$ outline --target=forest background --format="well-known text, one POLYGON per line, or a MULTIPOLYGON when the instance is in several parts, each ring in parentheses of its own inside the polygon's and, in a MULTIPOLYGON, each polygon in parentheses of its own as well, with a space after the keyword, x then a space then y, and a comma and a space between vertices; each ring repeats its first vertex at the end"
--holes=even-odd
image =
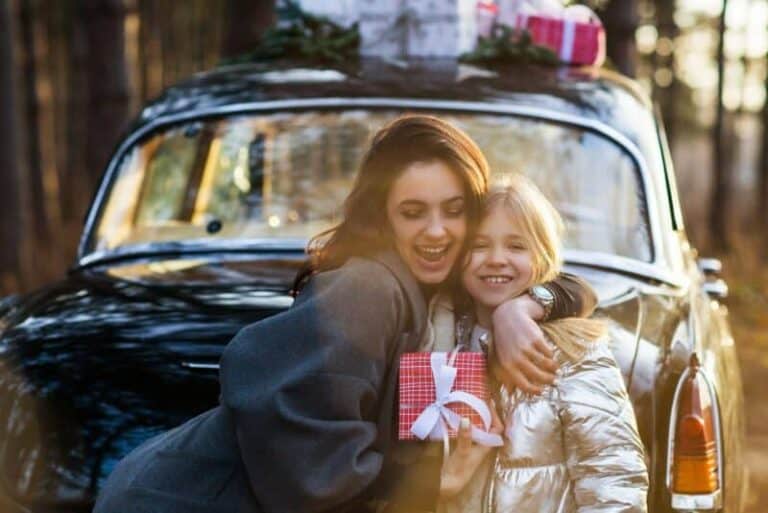
MULTIPOLYGON (((276 0, 0 0, 0 265, 0 295, 28 292, 62 277, 73 261, 86 210, 114 145, 142 104, 176 81, 252 51, 266 28, 276 23, 276 0)), ((671 145, 688 234, 703 256, 716 256, 724 261, 724 275, 730 286, 729 306, 743 370, 748 409, 748 465, 752 475, 750 511, 762 511, 760 505, 768 502, 768 404, 760 400, 768 375, 768 181, 768 0, 595 0, 587 3, 596 8, 607 29, 609 65, 638 80, 660 106, 671 145)))

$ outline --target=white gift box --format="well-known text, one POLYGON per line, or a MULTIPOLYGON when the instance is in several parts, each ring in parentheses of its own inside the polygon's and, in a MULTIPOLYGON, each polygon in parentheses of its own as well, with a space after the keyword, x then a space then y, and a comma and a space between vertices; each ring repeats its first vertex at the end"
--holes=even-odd
POLYGON ((407 29, 404 24, 407 20, 398 18, 404 15, 406 7, 406 0, 359 0, 358 6, 360 41, 360 55, 382 57, 401 58, 405 56, 406 47, 407 29))
POLYGON ((474 48, 477 36, 476 0, 361 0, 358 6, 360 19, 361 55, 397 58, 418 57, 455 57, 474 48))
POLYGON ((455 17, 463 14, 470 15, 474 15, 477 4, 477 0, 407 0, 408 5, 416 14, 421 19, 427 20, 434 19, 443 19, 447 17, 455 17))
POLYGON ((408 55, 414 57, 457 57, 463 53, 471 51, 475 46, 477 37, 477 0, 408 0, 409 6, 413 12, 414 19, 409 28, 407 51, 408 55))
POLYGON ((406 57, 406 28, 396 28, 394 20, 387 18, 361 18, 359 24, 360 36, 360 54, 364 56, 374 56, 379 57, 402 58, 406 57))
POLYGON ((405 7, 409 0, 357 0, 357 8, 361 19, 364 17, 389 16, 395 16, 401 9, 405 7))
POLYGON ((473 11, 471 20, 462 17, 457 19, 441 20, 419 20, 420 22, 410 27, 407 48, 408 55, 412 57, 457 57, 463 53, 471 51, 474 47, 477 35, 476 23, 473 11))

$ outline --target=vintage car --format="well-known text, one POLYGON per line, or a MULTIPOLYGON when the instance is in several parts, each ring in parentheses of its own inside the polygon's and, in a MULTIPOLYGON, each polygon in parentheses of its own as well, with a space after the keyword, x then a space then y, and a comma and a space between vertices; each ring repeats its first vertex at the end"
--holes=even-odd
POLYGON ((608 71, 511 65, 484 68, 451 62, 392 62, 365 60, 333 67, 290 63, 240 65, 207 72, 169 89, 145 108, 110 160, 86 221, 75 264, 64 280, 32 294, 3 301, 0 319, 0 509, 5 512, 88 512, 99 487, 119 459, 142 441, 218 404, 217 363, 224 345, 243 326, 290 307, 293 275, 304 261, 307 238, 334 223, 371 132, 406 111, 434 113, 465 129, 481 145, 500 184, 512 173, 526 173, 552 200, 567 221, 566 269, 587 279, 599 293, 599 315, 609 320, 612 345, 634 405, 650 471, 649 505, 652 512, 715 510, 742 512, 746 479, 743 463, 744 411, 740 373, 723 299, 728 289, 718 277, 718 261, 698 259, 685 234, 670 156, 660 120, 646 95, 631 81, 608 71))

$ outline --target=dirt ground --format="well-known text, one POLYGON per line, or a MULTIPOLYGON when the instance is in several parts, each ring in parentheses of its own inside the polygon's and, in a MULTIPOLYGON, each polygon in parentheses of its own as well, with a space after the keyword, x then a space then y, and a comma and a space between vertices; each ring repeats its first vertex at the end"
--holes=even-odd
POLYGON ((730 287, 730 295, 726 302, 728 306, 742 369, 747 417, 747 447, 745 453, 745 463, 749 469, 750 479, 750 490, 745 513, 765 513, 768 509, 768 402, 765 397, 768 386, 768 272, 764 269, 752 258, 742 257, 753 252, 737 251, 734 255, 724 258, 724 276, 730 287))

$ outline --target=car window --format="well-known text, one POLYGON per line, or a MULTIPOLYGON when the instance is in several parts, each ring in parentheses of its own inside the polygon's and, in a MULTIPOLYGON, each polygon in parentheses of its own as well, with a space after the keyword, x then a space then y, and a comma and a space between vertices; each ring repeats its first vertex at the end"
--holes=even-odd
MULTIPOLYGON (((266 115, 246 115, 193 122, 156 132, 125 152, 90 241, 90 249, 102 251, 157 242, 178 242, 207 240, 292 241, 299 244, 337 222, 341 206, 350 188, 361 156, 374 132, 402 111, 360 109, 339 111, 290 112, 266 115)), ((635 163, 622 148, 598 133, 549 121, 503 115, 441 112, 437 114, 467 131, 478 143, 491 163, 493 181, 503 183, 510 173, 523 173, 532 179, 553 202, 566 220, 566 248, 603 252, 650 262, 652 255, 643 189, 635 163)))

